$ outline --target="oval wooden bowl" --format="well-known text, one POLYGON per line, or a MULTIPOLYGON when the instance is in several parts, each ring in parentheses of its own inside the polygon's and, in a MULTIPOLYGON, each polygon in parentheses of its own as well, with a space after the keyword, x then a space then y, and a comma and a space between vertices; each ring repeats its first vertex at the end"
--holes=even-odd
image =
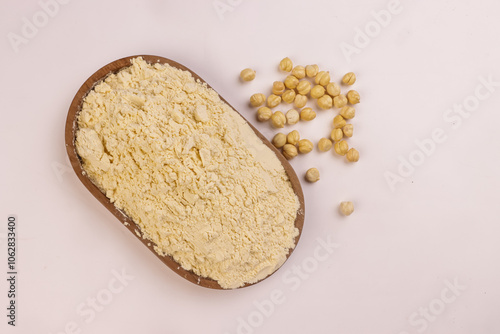
MULTIPOLYGON (((199 276, 193 272, 184 269, 170 256, 161 256, 154 249, 154 243, 146 239, 142 239, 142 234, 139 227, 126 214, 115 207, 110 201, 90 179, 86 175, 82 167, 81 161, 75 149, 75 136, 77 128, 77 118, 82 106, 83 100, 93 87, 109 75, 131 65, 130 60, 137 57, 141 57, 146 61, 152 64, 157 62, 170 65, 177 68, 190 72, 195 79, 205 82, 202 78, 188 68, 176 62, 169 59, 157 56, 145 55, 127 57, 111 62, 100 69, 87 79, 76 94, 70 106, 66 121, 65 132, 65 139, 66 149, 72 166, 79 179, 95 198, 115 216, 120 221, 124 224, 132 234, 136 237, 167 266, 185 279, 193 283, 207 288, 218 289, 222 289, 218 282, 212 279, 199 276)), ((305 208, 304 198, 301 186, 296 174, 291 166, 288 162, 282 155, 251 123, 247 122, 256 134, 276 155, 281 162, 291 182, 293 189, 299 200, 300 205, 295 222, 295 226, 299 229, 299 235, 294 239, 297 246, 303 228, 305 208)), ((219 97, 226 103, 230 105, 223 97, 219 97)), ((293 251, 293 248, 288 254, 287 259, 293 251)), ((246 284, 245 287, 254 284, 246 284)), ((232 109, 237 110, 231 106, 232 109)))

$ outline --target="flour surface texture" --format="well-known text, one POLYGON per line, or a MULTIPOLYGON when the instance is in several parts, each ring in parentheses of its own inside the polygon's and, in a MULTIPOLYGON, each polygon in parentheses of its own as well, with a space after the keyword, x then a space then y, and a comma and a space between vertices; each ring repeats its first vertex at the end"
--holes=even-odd
POLYGON ((234 288, 261 280, 279 268, 294 245, 298 230, 294 225, 299 204, 285 170, 275 155, 255 134, 243 118, 219 98, 217 93, 192 77, 190 73, 168 65, 158 64, 151 65, 139 57, 132 60, 131 66, 109 76, 91 90, 85 99, 77 121, 76 148, 88 176, 115 205, 126 213, 140 227, 143 237, 155 243, 155 250, 162 255, 170 255, 185 269, 215 280, 224 288, 234 288))

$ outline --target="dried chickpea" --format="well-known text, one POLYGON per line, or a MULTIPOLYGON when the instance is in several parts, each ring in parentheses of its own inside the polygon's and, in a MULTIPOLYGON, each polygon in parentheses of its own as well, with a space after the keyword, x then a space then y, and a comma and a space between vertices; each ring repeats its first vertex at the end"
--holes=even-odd
POLYGON ((257 111, 257 117, 258 121, 262 122, 267 121, 271 118, 272 114, 272 112, 270 108, 266 107, 260 107, 257 111))
POLYGON ((347 152, 346 157, 346 159, 350 162, 357 162, 359 159, 359 153, 356 149, 352 148, 347 152))
POLYGON ((299 94, 297 94, 294 100, 294 106, 298 108, 303 108, 306 104, 308 99, 307 96, 299 94))
POLYGON ((356 77, 354 73, 353 72, 349 72, 345 74, 342 80, 343 83, 347 85, 353 85, 355 83, 356 79, 356 77))
POLYGON ((316 182, 320 179, 320 175, 318 169, 314 168, 311 168, 306 171, 305 178, 307 181, 312 183, 316 182))
POLYGON ((275 128, 283 128, 286 122, 286 118, 284 114, 280 111, 276 111, 271 117, 271 125, 275 128))
POLYGON ((298 144, 298 151, 303 154, 306 154, 312 151, 313 149, 313 144, 310 140, 306 139, 301 139, 298 144))
POLYGON ((325 152, 329 151, 332 147, 332 141, 326 138, 321 138, 318 143, 318 148, 321 152, 325 152))
POLYGON ((343 133, 342 129, 338 128, 337 129, 333 129, 330 136, 332 140, 336 142, 341 140, 343 137, 343 133))
POLYGON ((344 107, 347 103, 347 99, 345 95, 341 94, 339 95, 334 97, 333 102, 333 103, 336 108, 340 108, 344 107))
POLYGON ((312 78, 316 76, 319 71, 319 69, 318 65, 314 64, 315 65, 307 65, 306 68, 305 67, 307 77, 312 78))
POLYGON ((337 83, 331 82, 326 86, 327 93, 331 96, 334 97, 339 95, 341 92, 340 86, 337 83))
POLYGON ((343 133, 345 137, 352 137, 353 135, 353 125, 351 124, 346 124, 342 129, 343 133))
POLYGON ((282 95, 282 100, 286 103, 291 103, 295 100, 296 94, 294 90, 292 89, 288 89, 290 90, 286 90, 282 95))
POLYGON ((355 117, 355 110, 353 107, 347 106, 343 106, 340 111, 340 115, 341 115, 346 119, 351 119, 355 117))
POLYGON ((252 81, 255 77, 255 71, 249 68, 246 68, 240 72, 240 76, 241 80, 246 81, 252 81))
POLYGON ((322 109, 329 109, 332 107, 333 101, 331 96, 327 95, 322 95, 317 101, 318 106, 322 109))
POLYGON ((303 81, 300 81, 296 88, 296 89, 299 94, 306 95, 310 92, 311 88, 311 84, 310 82, 306 80, 301 80, 303 81))
POLYGON ((292 75, 290 75, 286 77, 284 83, 287 88, 292 89, 296 88, 299 82, 299 79, 296 77, 292 75))
POLYGON ((311 89, 310 94, 311 98, 317 99, 321 97, 325 94, 325 89, 323 86, 319 85, 316 85, 311 89))
POLYGON ((360 96, 358 92, 354 90, 349 90, 347 94, 347 98, 350 104, 356 104, 360 102, 360 96))
POLYGON ((281 60, 279 66, 280 70, 284 71, 285 72, 289 72, 292 70, 293 66, 293 64, 290 58, 286 57, 281 60))
POLYGON ((298 111, 294 109, 289 109, 286 114, 287 124, 293 125, 294 124, 298 123, 298 122, 300 118, 298 111))
POLYGON ((258 107, 264 104, 266 100, 266 96, 264 94, 260 93, 255 93, 257 94, 253 94, 250 98, 250 102, 251 106, 256 107, 258 107))
POLYGON ((280 104, 281 102, 281 97, 277 95, 273 94, 271 94, 267 99, 267 105, 269 108, 273 108, 280 104))
POLYGON ((297 147, 295 145, 289 144, 285 144, 283 147, 283 153, 284 157, 288 160, 292 159, 298 155, 297 147))
POLYGON ((282 147, 286 144, 287 140, 287 136, 285 134, 281 133, 277 133, 273 138, 272 140, 272 144, 277 148, 281 148, 282 147))
POLYGON ((339 206, 340 211, 343 215, 348 216, 353 213, 354 209, 353 203, 349 201, 343 201, 345 202, 341 202, 339 206))
POLYGON ((301 79, 305 78, 306 74, 305 69, 303 66, 298 65, 292 69, 292 75, 299 79, 301 79))
POLYGON ((346 124, 346 122, 344 118, 340 115, 338 115, 334 117, 333 121, 333 125, 335 129, 339 128, 343 128, 346 124))
POLYGON ((341 140, 341 141, 335 143, 334 148, 335 152, 340 155, 345 156, 349 149, 347 142, 345 140, 341 140))
POLYGON ((301 120, 307 121, 311 121, 312 120, 316 117, 316 113, 312 109, 307 107, 307 108, 302 109, 301 113, 300 111, 300 116, 301 120))
POLYGON ((292 130, 287 136, 287 143, 293 145, 297 145, 300 139, 300 135, 298 131, 296 130, 292 130))
POLYGON ((315 83, 318 85, 326 86, 330 81, 330 76, 329 72, 325 71, 319 71, 315 77, 315 83))
POLYGON ((285 90, 285 86, 283 82, 279 81, 275 81, 273 84, 272 89, 272 94, 279 95, 281 95, 285 90))

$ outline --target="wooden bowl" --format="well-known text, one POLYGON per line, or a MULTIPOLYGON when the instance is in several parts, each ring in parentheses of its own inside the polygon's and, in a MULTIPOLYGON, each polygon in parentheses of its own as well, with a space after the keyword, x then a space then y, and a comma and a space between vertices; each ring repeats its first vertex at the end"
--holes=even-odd
MULTIPOLYGON (((195 79, 205 82, 202 78, 188 68, 176 62, 169 59, 157 56, 145 55, 127 57, 111 62, 100 69, 86 80, 76 94, 70 106, 66 121, 65 132, 65 139, 66 149, 72 166, 77 176, 84 185, 99 202, 105 207, 136 237, 167 266, 185 279, 193 283, 207 288, 218 289, 222 289, 218 282, 212 279, 199 276, 193 272, 184 269, 170 256, 161 256, 154 249, 154 243, 146 239, 142 239, 142 234, 139 227, 123 212, 115 207, 105 195, 86 175, 82 167, 81 160, 76 152, 75 143, 75 136, 77 128, 77 117, 82 107, 83 101, 86 96, 93 88, 97 84, 107 77, 110 73, 115 73, 122 69, 131 65, 131 59, 141 57, 146 61, 152 64, 157 63, 168 64, 174 67, 190 72, 195 79)), ((294 191, 300 202, 300 207, 297 213, 295 224, 299 231, 299 235, 294 239, 297 246, 303 228, 305 208, 304 198, 301 186, 296 174, 291 166, 288 162, 282 155, 251 123, 247 122, 256 134, 276 155, 281 162, 291 182, 294 191)), ((219 97, 226 103, 230 105, 223 97, 219 97)), ((291 249, 287 257, 288 258, 294 249, 291 249)), ((249 286, 256 283, 243 285, 243 287, 249 286)), ((231 106, 232 109, 237 110, 231 106)))

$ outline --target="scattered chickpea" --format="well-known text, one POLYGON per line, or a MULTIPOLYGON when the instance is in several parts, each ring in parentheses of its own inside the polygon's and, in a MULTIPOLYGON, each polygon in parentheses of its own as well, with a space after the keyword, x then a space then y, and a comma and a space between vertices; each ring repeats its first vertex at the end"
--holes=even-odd
POLYGON ((356 104, 360 102, 360 96, 358 92, 354 90, 349 90, 347 94, 347 98, 350 104, 356 104))
POLYGON ((315 77, 315 83, 319 85, 326 86, 330 81, 330 76, 329 72, 325 71, 319 71, 315 77))
POLYGON ((351 124, 346 124, 342 129, 343 133, 345 137, 352 137, 353 133, 353 125, 351 124))
POLYGON ((269 108, 273 108, 280 104, 281 102, 281 97, 277 95, 273 94, 271 94, 267 99, 267 105, 269 108))
POLYGON ((322 109, 329 109, 332 107, 333 101, 331 96, 327 95, 322 95, 317 101, 318 106, 322 109))
POLYGON ((346 119, 351 119, 355 117, 355 110, 353 107, 347 106, 343 106, 340 111, 340 115, 341 115, 346 119))
POLYGON ((282 95, 282 100, 286 103, 292 103, 295 99, 296 94, 294 90, 292 89, 288 90, 286 90, 282 95))
POLYGON ((306 181, 313 183, 318 181, 320 179, 320 175, 318 169, 314 168, 311 168, 307 170, 305 176, 306 181))
POLYGON ((347 105, 347 99, 345 95, 341 94, 338 94, 340 95, 334 97, 333 102, 334 106, 337 108, 341 108, 347 105))
POLYGON ((307 65, 305 68, 307 77, 312 78, 316 76, 319 71, 319 69, 318 65, 314 64, 315 65, 307 65))
POLYGON ((300 112, 300 116, 301 120, 307 121, 311 121, 312 120, 316 117, 316 113, 310 108, 305 108, 300 112))
POLYGON ((301 139, 298 144, 298 151, 303 154, 306 154, 312 151, 313 149, 313 144, 310 140, 306 139, 301 139))
POLYGON ((329 151, 332 147, 332 141, 326 138, 321 138, 318 143, 318 148, 321 152, 325 152, 329 151))
POLYGON ((281 60, 279 66, 280 70, 284 71, 285 72, 289 72, 292 70, 293 66, 293 64, 290 58, 286 57, 281 60))
POLYGON ((240 72, 240 76, 241 80, 248 82, 248 81, 252 81, 255 77, 255 71, 249 68, 246 68, 240 72))
POLYGON ((317 99, 321 97, 325 94, 325 89, 323 86, 319 85, 316 85, 311 89, 310 94, 311 98, 317 99))
POLYGON ((341 140, 343 137, 343 133, 342 129, 338 128, 334 129, 333 129, 330 136, 332 140, 336 142, 341 140))
POLYGON ((256 107, 258 107, 264 104, 266 100, 266 96, 264 94, 260 93, 255 93, 257 94, 253 94, 250 98, 250 102, 251 106, 256 107))
POLYGON ((286 77, 284 83, 287 88, 292 89, 296 88, 299 82, 299 79, 296 77, 292 75, 290 75, 286 77))
POLYGON ((279 81, 275 81, 273 84, 272 89, 272 94, 279 95, 281 95, 285 90, 285 86, 283 82, 279 81))
POLYGON ((345 140, 341 140, 341 141, 336 142, 334 146, 334 149, 336 153, 343 156, 347 153, 349 148, 347 143, 345 140))
POLYGON ((286 114, 287 124, 293 125, 294 124, 298 123, 298 122, 300 118, 298 111, 294 109, 289 109, 286 114))
POLYGON ((339 85, 337 83, 331 82, 326 86, 327 93, 331 96, 334 97, 339 95, 341 93, 341 89, 339 85))
POLYGON ((285 144, 283 147, 283 153, 284 157, 288 160, 292 159, 298 155, 297 147, 295 145, 289 144, 285 144))
POLYGON ((300 139, 300 135, 298 131, 296 130, 292 130, 287 136, 287 143, 293 145, 297 145, 300 139))
POLYGON ((347 152, 346 157, 346 159, 350 162, 357 162, 359 159, 359 153, 356 149, 352 148, 347 152))
POLYGON ((348 216, 353 213, 354 209, 353 203, 349 201, 343 201, 345 202, 341 202, 339 206, 340 211, 343 215, 348 216))
POLYGON ((287 140, 287 136, 285 134, 281 133, 277 133, 273 138, 272 140, 272 144, 277 148, 281 148, 282 147, 286 144, 287 140))
POLYGON ((294 100, 294 106, 298 108, 303 108, 306 104, 308 99, 307 96, 299 94, 297 94, 294 100))
POLYGON ((301 80, 303 81, 300 81, 296 88, 296 89, 299 94, 306 95, 311 91, 311 84, 310 82, 306 80, 301 80))
POLYGON ((333 125, 335 129, 339 128, 343 128, 346 124, 346 122, 344 118, 340 115, 338 115, 334 117, 333 121, 333 125))
POLYGON ((303 66, 299 65, 292 69, 292 76, 293 74, 296 78, 301 79, 305 78, 306 74, 305 69, 303 66))
POLYGON ((347 85, 353 85, 356 81, 356 77, 354 73, 353 72, 349 72, 345 74, 342 80, 343 83, 347 85))
POLYGON ((262 122, 267 121, 271 118, 272 114, 272 112, 270 108, 266 107, 260 107, 257 111, 257 117, 258 121, 262 122))
POLYGON ((284 114, 280 111, 276 111, 271 117, 271 125, 275 128, 283 128, 286 122, 286 118, 284 114))

